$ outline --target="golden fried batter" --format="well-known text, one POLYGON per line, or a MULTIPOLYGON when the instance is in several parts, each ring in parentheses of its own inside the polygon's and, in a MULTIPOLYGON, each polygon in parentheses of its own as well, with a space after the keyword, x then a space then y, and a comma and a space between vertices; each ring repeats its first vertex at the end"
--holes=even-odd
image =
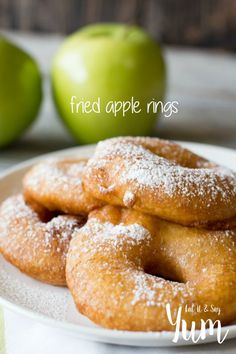
POLYGON ((84 191, 81 180, 81 174, 87 162, 86 159, 59 159, 55 160, 50 160, 41 162, 32 168, 26 175, 23 180, 24 194, 25 199, 30 203, 34 204, 35 201, 51 211, 58 211, 75 215, 80 214, 85 214, 97 207, 102 205, 102 203, 94 198, 88 193, 84 191))
POLYGON ((23 272, 32 277, 47 283, 54 285, 66 286, 65 273, 65 266, 66 256, 71 238, 74 231, 78 231, 85 221, 83 217, 77 217, 66 215, 61 215, 54 217, 48 211, 44 210, 40 206, 40 214, 30 208, 25 202, 22 195, 18 195, 9 198, 3 203, 0 209, 0 251, 7 260, 23 272))
POLYGON ((182 316, 190 329, 192 321, 196 321, 196 327, 200 328, 200 321, 210 319, 215 320, 219 319, 224 325, 236 319, 236 299, 235 295, 236 281, 236 230, 226 231, 214 231, 186 227, 165 221, 156 217, 147 215, 133 210, 110 206, 106 206, 92 212, 86 225, 79 230, 71 242, 67 258, 66 273, 67 283, 79 311, 101 326, 113 329, 139 331, 151 331, 174 330, 166 315, 166 305, 170 304, 173 319, 175 319, 178 309, 182 306, 182 316), (204 306, 214 306, 220 308, 220 313, 196 311, 197 304, 202 310, 204 306), (186 305, 189 309, 193 304, 196 309, 192 312, 185 311, 186 305))
POLYGON ((180 145, 156 138, 138 138, 122 137, 107 140, 99 143, 96 149, 95 154, 89 161, 83 173, 84 189, 95 197, 109 204, 128 207, 184 225, 197 227, 218 228, 226 229, 230 227, 236 226, 236 173, 232 171, 216 165, 181 147, 180 145))

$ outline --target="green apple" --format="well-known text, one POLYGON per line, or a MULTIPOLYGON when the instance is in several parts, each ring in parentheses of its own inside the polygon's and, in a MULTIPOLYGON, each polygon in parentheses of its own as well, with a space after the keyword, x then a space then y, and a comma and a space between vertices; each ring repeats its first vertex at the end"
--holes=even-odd
POLYGON ((121 135, 147 135, 151 133, 158 113, 147 113, 146 106, 150 100, 163 100, 165 92, 165 65, 160 46, 148 34, 138 27, 119 24, 97 24, 88 26, 69 36, 60 47, 54 58, 52 68, 52 86, 54 99, 59 113, 66 125, 77 140, 82 143, 93 143, 106 138, 121 135), (131 101, 132 97, 140 103, 141 113, 133 113, 131 109, 124 116, 120 110, 116 116, 112 112, 106 113, 106 107, 109 101, 131 101), (87 102, 96 102, 100 97, 100 113, 92 111, 88 113, 82 112, 82 109, 72 110, 71 102, 74 95, 74 103, 87 102))
POLYGON ((24 130, 29 126, 36 116, 40 105, 42 95, 41 76, 37 65, 35 61, 32 57, 9 41, 1 36, 0 37, 0 147, 4 146, 9 144, 19 137, 24 130))

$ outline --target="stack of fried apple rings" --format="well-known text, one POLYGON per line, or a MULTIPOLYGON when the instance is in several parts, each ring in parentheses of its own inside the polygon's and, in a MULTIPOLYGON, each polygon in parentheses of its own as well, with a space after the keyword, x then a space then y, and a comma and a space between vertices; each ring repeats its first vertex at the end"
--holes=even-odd
POLYGON ((98 144, 92 157, 88 160, 74 157, 70 159, 51 159, 38 164, 28 171, 23 180, 23 193, 10 197, 2 203, 0 211, 0 250, 4 258, 32 278, 54 285, 68 286, 79 312, 101 326, 112 329, 136 331, 154 331, 173 330, 173 325, 166 314, 168 304, 174 321, 180 308, 188 329, 194 320, 198 329, 202 321, 219 320, 224 325, 236 320, 236 173, 201 157, 175 143, 155 138, 121 137, 103 141, 98 144), (199 311, 199 308, 219 309, 219 311, 199 311))

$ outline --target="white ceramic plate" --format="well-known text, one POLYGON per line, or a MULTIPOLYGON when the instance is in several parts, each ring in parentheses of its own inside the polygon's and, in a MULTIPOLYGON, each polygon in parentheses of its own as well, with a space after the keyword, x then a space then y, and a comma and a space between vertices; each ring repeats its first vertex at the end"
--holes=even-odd
MULTIPOLYGON (((83 337, 95 341, 136 346, 168 346, 193 344, 192 341, 185 341, 181 337, 177 344, 172 342, 174 332, 139 332, 117 331, 105 329, 97 326, 80 314, 76 310, 68 289, 50 286, 31 279, 23 274, 0 257, 0 303, 12 310, 40 321, 52 326, 60 328, 77 337, 83 337)), ((69 149, 46 155, 28 161, 6 171, 0 178, 0 202, 10 195, 20 191, 22 178, 26 171, 36 162, 47 157, 57 156, 62 157, 68 156, 89 157, 93 150, 93 146, 88 146, 69 149)), ((232 150, 214 146, 191 143, 181 143, 185 146, 201 155, 233 169, 236 170, 236 152, 232 150)), ((222 335, 229 329, 227 339, 236 337, 236 325, 231 325, 223 328, 222 335)), ((216 341, 216 332, 213 336, 207 335, 204 343, 216 341)), ((198 330, 195 335, 198 336, 198 330)))

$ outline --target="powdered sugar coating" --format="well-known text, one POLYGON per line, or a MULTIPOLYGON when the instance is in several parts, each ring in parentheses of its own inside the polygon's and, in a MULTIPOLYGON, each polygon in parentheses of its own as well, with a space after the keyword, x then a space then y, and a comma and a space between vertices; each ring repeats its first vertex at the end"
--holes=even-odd
POLYGON ((86 164, 86 160, 73 160, 49 159, 41 163, 40 163, 34 167, 35 171, 27 181, 27 184, 35 189, 41 187, 41 181, 47 179, 47 184, 52 185, 59 184, 62 192, 65 191, 65 192, 69 190, 72 183, 75 185, 81 185, 81 175, 84 168, 86 164))
POLYGON ((134 245, 139 244, 143 241, 147 242, 150 238, 150 232, 141 225, 137 223, 126 225, 122 223, 118 225, 113 225, 112 223, 108 222, 103 223, 99 222, 99 220, 95 218, 91 218, 90 221, 89 226, 85 225, 83 229, 84 232, 90 231, 94 236, 93 240, 95 244, 100 243, 104 243, 108 242, 113 244, 113 246, 117 248, 125 242, 129 242, 127 243, 134 245))
MULTIPOLYGON (((225 312, 233 303, 233 293, 235 284, 236 264, 236 229, 218 231, 190 228, 168 222, 158 218, 129 209, 114 207, 108 205, 91 213, 87 223, 72 240, 67 260, 67 281, 77 306, 86 315, 97 323, 110 328, 136 330, 170 330, 170 324, 166 315, 166 305, 170 304, 174 319, 180 306, 184 308, 199 305, 202 309, 205 304, 215 304, 222 308, 222 320, 226 319, 225 312)), ((218 319, 211 313, 199 313, 196 308, 191 312, 186 311, 182 313, 184 319, 198 321, 206 318, 218 319)))
POLYGON ((24 194, 25 199, 30 202, 34 201, 42 205, 49 210, 62 212, 66 214, 76 215, 83 214, 87 215, 93 209, 100 206, 102 202, 100 202, 84 191, 81 179, 83 171, 86 165, 87 161, 86 159, 68 159, 52 159, 41 162, 28 171, 23 180, 24 194))
MULTIPOLYGON (((58 246, 57 251, 60 252, 63 250, 63 256, 65 256, 65 251, 63 244, 68 243, 72 236, 73 232, 78 231, 81 226, 82 218, 78 217, 66 216, 60 215, 51 219, 49 222, 42 222, 39 215, 26 205, 23 196, 19 194, 14 201, 11 197, 5 201, 1 209, 1 238, 5 238, 9 237, 9 233, 14 234, 18 233, 19 234, 25 235, 24 244, 28 239, 34 240, 34 249, 32 249, 32 255, 36 252, 38 248, 44 248, 44 252, 50 252, 53 240, 57 240, 58 246), (43 232, 43 239, 41 236, 43 232), (40 230, 40 236, 38 233, 40 230)), ((19 247, 23 247, 20 244, 19 247)))
POLYGON ((127 207, 132 207, 133 203, 134 205, 135 199, 135 194, 132 192, 128 190, 128 191, 125 192, 123 199, 124 205, 127 207))
POLYGON ((77 158, 71 159, 52 159, 44 161, 36 165, 27 172, 23 180, 23 186, 24 198, 30 203, 35 202, 38 204, 42 205, 47 209, 53 211, 60 212, 64 214, 77 215, 87 215, 92 210, 102 205, 103 204, 85 191, 81 179, 83 171, 87 163, 86 159, 77 158))
MULTIPOLYGON (((61 252, 62 250, 60 246, 61 244, 68 243, 72 237, 74 232, 78 231, 81 225, 83 219, 79 220, 79 218, 71 217, 59 215, 51 220, 50 222, 46 223, 45 228, 45 240, 44 238, 46 249, 50 249, 53 238, 57 238, 58 244, 57 252, 61 252)), ((67 250, 64 250, 64 256, 66 255, 65 252, 67 250)))
POLYGON ((225 199, 232 196, 236 196, 236 174, 232 171, 228 169, 220 167, 213 169, 208 168, 188 169, 178 165, 172 161, 168 160, 153 153, 149 150, 140 145, 136 145, 129 143, 123 142, 114 143, 110 145, 109 141, 99 143, 94 159, 89 164, 90 167, 96 167, 96 156, 100 157, 98 165, 100 168, 105 166, 108 159, 112 159, 113 156, 122 159, 122 170, 115 170, 114 175, 120 171, 120 179, 121 183, 127 183, 129 180, 135 182, 135 189, 148 189, 155 193, 159 187, 163 188, 166 195, 172 196, 177 194, 187 196, 190 201, 192 197, 207 197, 213 200, 220 198, 225 199))
POLYGON ((155 277, 146 273, 140 272, 136 272, 136 274, 133 274, 133 277, 135 284, 133 292, 134 293, 133 298, 131 302, 132 307, 141 301, 144 301, 147 307, 154 306, 160 306, 165 307, 170 298, 165 296, 167 289, 173 293, 173 297, 179 296, 177 295, 181 293, 182 298, 188 297, 191 293, 190 289, 186 290, 186 285, 182 283, 171 281, 166 280, 159 277, 155 277), (165 288, 165 291, 162 290, 165 288))
MULTIPOLYGON (((77 258, 77 251, 92 255, 99 252, 104 253, 107 249, 109 253, 120 252, 125 256, 124 251, 124 246, 131 248, 135 246, 140 246, 145 243, 148 244, 151 236, 148 230, 143 227, 143 226, 136 223, 128 225, 121 224, 117 225, 114 225, 110 222, 106 222, 102 223, 95 217, 91 217, 88 224, 87 222, 84 227, 80 230, 82 235, 85 234, 94 235, 87 240, 87 241, 83 243, 83 246, 79 245, 79 251, 77 248, 76 243, 72 245, 71 249, 73 250, 74 257, 77 258)), ((74 234, 76 235, 76 231, 74 234)), ((106 263, 104 266, 106 267, 106 263)))
MULTIPOLYGON (((141 255, 143 249, 150 248, 153 237, 148 229, 139 223, 124 224, 123 222, 116 224, 107 221, 101 222, 101 220, 95 216, 90 218, 88 222, 84 227, 80 229, 78 238, 82 242, 76 242, 76 237, 70 248, 70 260, 67 265, 68 274, 73 273, 73 265, 71 268, 71 260, 78 261, 78 257, 83 259, 83 267, 87 268, 92 259, 96 257, 102 257, 103 261, 97 266, 97 277, 99 278, 100 274, 105 273, 108 277, 113 273, 107 260, 103 259, 102 255, 108 255, 111 260, 122 256, 122 262, 126 269, 120 270, 120 277, 127 280, 132 286, 132 298, 129 305, 134 306, 140 302, 144 302, 146 306, 165 307, 164 289, 175 296, 181 296, 185 297, 190 295, 190 289, 187 289, 185 284, 166 280, 146 273, 142 268, 142 262, 137 253, 138 248, 141 255), (135 266, 131 266, 132 262, 130 264, 128 254, 132 254, 134 248, 138 258, 135 259, 135 266)), ((123 285, 122 280, 120 283, 116 283, 116 287, 120 287, 122 290, 123 285)), ((120 297, 125 299, 125 295, 121 290, 120 297)))
POLYGON ((120 205, 156 215, 165 219, 189 226, 204 226, 228 228, 236 224, 236 173, 226 168, 214 164, 201 158, 187 150, 176 146, 166 142, 167 153, 165 149, 165 143, 159 139, 123 138, 115 138, 98 143, 95 154, 89 161, 84 174, 84 184, 87 190, 102 200, 115 205, 120 205), (161 147, 158 156, 158 145, 160 141, 161 147), (176 150, 180 156, 176 158, 176 150), (166 154, 170 159, 165 158, 166 154))
POLYGON ((0 250, 6 259, 25 273, 37 279, 56 285, 65 285, 65 263, 70 241, 75 231, 78 231, 85 221, 83 217, 77 217, 66 215, 53 216, 51 213, 44 211, 42 207, 40 209, 42 216, 26 204, 22 195, 9 197, 2 205, 0 211, 0 250))

